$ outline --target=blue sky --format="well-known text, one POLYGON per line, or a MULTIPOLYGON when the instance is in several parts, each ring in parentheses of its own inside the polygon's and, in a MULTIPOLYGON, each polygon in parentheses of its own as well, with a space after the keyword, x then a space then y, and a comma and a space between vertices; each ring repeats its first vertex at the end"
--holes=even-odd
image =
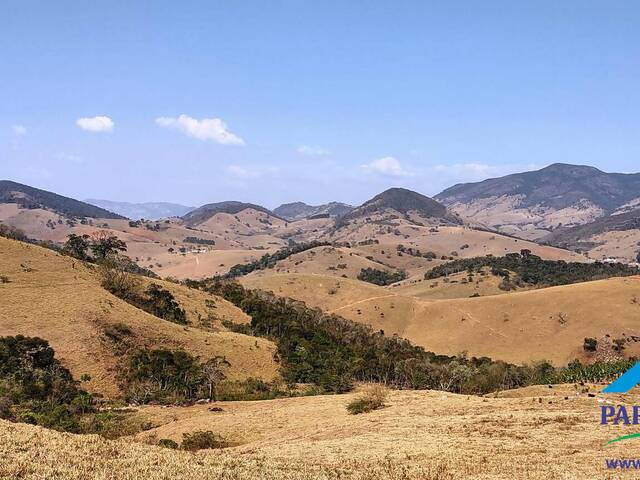
POLYGON ((432 195, 456 182, 473 181, 559 162, 590 164, 608 171, 640 171, 640 1, 364 1, 92 2, 3 0, 0 11, 0 176, 81 199, 89 197, 128 201, 173 201, 190 205, 233 199, 273 206, 290 201, 317 203, 335 200, 358 204, 389 186, 404 186, 432 195))

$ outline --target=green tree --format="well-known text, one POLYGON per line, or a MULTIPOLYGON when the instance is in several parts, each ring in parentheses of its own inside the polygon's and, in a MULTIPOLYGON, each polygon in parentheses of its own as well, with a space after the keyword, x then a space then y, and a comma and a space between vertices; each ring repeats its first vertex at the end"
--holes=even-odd
POLYGON ((102 230, 95 233, 92 237, 90 248, 96 260, 103 260, 108 257, 116 254, 120 251, 126 251, 127 249, 126 244, 116 236, 111 235, 107 230, 102 230))
POLYGON ((64 245, 63 250, 66 254, 81 260, 89 260, 88 252, 90 245, 89 236, 85 234, 83 235, 77 235, 72 233, 68 235, 67 240, 64 245))

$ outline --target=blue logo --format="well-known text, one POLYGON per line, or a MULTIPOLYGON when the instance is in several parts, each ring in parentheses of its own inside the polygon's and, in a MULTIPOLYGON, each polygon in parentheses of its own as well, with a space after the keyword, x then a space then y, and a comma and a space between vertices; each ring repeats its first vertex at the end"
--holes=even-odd
POLYGON ((625 393, 627 392, 640 383, 640 362, 637 362, 632 368, 627 371, 616 380, 603 389, 603 393, 625 393))

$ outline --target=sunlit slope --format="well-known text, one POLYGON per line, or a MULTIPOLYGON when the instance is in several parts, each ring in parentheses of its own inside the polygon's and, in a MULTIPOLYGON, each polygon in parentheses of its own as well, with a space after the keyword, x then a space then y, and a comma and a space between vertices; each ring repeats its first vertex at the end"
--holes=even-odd
MULTIPOLYGON (((276 294, 301 300, 314 307, 339 314, 352 320, 371 325, 376 330, 382 330, 387 334, 398 334, 436 353, 455 354, 465 351, 470 355, 485 356, 518 363, 547 359, 561 365, 576 358, 588 359, 583 349, 584 338, 590 337, 607 341, 625 337, 631 340, 626 343, 624 353, 629 356, 640 350, 640 345, 631 337, 640 335, 640 279, 633 277, 604 280, 557 287, 468 298, 475 288, 475 284, 446 284, 441 280, 433 290, 428 287, 431 281, 405 286, 383 288, 357 281, 316 275, 273 275, 261 277, 247 277, 241 280, 246 287, 272 291, 276 294), (462 298, 432 300, 421 298, 424 294, 445 295, 448 290, 464 294, 462 298)), ((493 280, 488 276, 487 294, 493 289, 493 280)), ((500 291, 495 284, 495 294, 500 291)))
MULTIPOLYGON (((596 387, 588 387, 592 397, 571 385, 523 389, 506 398, 486 398, 431 391, 392 391, 384 408, 367 414, 348 415, 345 407, 357 394, 306 397, 253 402, 223 402, 216 404, 223 411, 209 412, 210 405, 176 408, 149 407, 140 410, 157 426, 137 438, 154 442, 161 438, 183 439, 181 434, 210 429, 239 446, 221 450, 204 450, 194 454, 132 442, 129 438, 110 442, 97 436, 64 434, 28 425, 0 422, 0 478, 85 480, 122 478, 177 479, 210 478, 261 480, 338 480, 404 480, 481 478, 487 480, 523 478, 536 479, 569 479, 602 478, 604 458, 633 458, 638 445, 632 441, 602 447, 607 441, 621 434, 621 426, 601 426, 595 417, 602 399, 596 387)), ((629 395, 623 400, 629 404, 637 403, 637 395, 629 395)))
MULTIPOLYGON (((399 333, 416 342, 438 352, 453 354, 465 351, 477 356, 483 355, 518 363, 545 359, 561 364, 584 356, 583 343, 585 337, 601 338, 607 335, 612 339, 640 335, 640 278, 618 278, 488 297, 428 302, 420 302, 412 320, 406 323, 399 333)), ((625 350, 628 355, 639 352, 636 340, 626 344, 625 350)))
POLYGON ((245 323, 249 318, 235 307, 222 299, 167 283, 159 282, 174 293, 178 301, 183 303, 188 318, 194 325, 198 325, 198 318, 211 313, 209 329, 222 331, 207 331, 191 326, 182 326, 157 318, 122 301, 102 288, 96 271, 76 260, 36 246, 0 238, 0 275, 7 277, 8 283, 0 283, 0 335, 16 335, 39 336, 49 341, 55 350, 56 354, 77 378, 86 373, 92 377, 87 386, 90 390, 109 396, 118 396, 117 364, 122 355, 117 345, 105 335, 105 329, 119 323, 126 325, 133 332, 129 340, 136 346, 155 348, 183 349, 204 359, 219 355, 225 356, 231 364, 227 374, 232 380, 250 377, 272 378, 278 373, 273 358, 275 347, 271 342, 222 330, 221 319, 245 323))

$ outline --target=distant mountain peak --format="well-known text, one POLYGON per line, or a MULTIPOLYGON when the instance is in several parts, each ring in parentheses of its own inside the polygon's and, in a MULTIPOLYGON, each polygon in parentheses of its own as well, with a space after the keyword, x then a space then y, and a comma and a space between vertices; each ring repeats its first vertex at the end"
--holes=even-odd
POLYGON ((386 210, 393 210, 404 215, 410 212, 415 212, 426 218, 437 218, 449 221, 455 223, 460 223, 460 220, 454 215, 450 213, 446 207, 437 201, 431 198, 414 191, 404 188, 394 187, 386 190, 375 196, 355 209, 343 218, 343 222, 356 218, 383 212, 386 210))
POLYGON ((293 202, 281 205, 274 210, 274 213, 290 220, 299 220, 304 218, 315 217, 322 215, 325 215, 329 217, 340 217, 352 211, 354 207, 340 202, 328 202, 330 203, 315 206, 307 204, 303 202, 293 202))
POLYGON ((156 220, 173 217, 180 217, 196 208, 168 202, 146 202, 142 203, 122 202, 98 199, 87 199, 86 202, 100 207, 124 216, 133 220, 145 219, 150 220, 156 220))
POLYGON ((205 221, 219 213, 225 213, 234 215, 248 209, 252 209, 266 214, 282 220, 285 220, 268 209, 258 205, 237 201, 224 201, 222 202, 212 203, 204 205, 186 214, 181 218, 189 225, 194 225, 205 221))

